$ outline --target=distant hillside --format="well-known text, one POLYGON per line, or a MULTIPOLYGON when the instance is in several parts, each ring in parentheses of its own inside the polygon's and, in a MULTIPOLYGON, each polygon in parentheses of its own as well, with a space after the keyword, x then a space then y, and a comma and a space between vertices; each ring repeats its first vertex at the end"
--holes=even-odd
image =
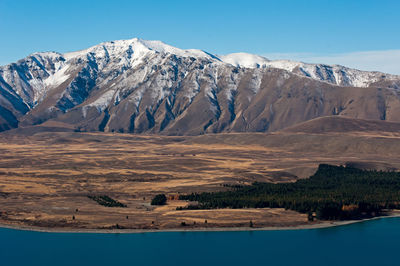
POLYGON ((282 132, 290 132, 313 133, 318 133, 341 132, 395 132, 400 133, 400 123, 388 122, 386 121, 374 120, 356 119, 347 117, 339 116, 330 116, 326 117, 321 117, 317 118, 283 129, 282 132))

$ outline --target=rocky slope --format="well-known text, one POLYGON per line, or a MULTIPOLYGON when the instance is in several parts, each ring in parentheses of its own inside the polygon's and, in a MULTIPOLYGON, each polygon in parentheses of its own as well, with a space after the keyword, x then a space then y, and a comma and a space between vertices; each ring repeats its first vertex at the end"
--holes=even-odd
POLYGON ((243 53, 219 56, 199 50, 183 50, 155 41, 133 39, 103 43, 82 51, 63 54, 53 52, 33 54, 15 63, 0 67, 0 130, 34 125, 55 123, 79 131, 110 131, 138 133, 158 133, 174 135, 193 135, 223 132, 259 132, 274 131, 321 116, 340 115, 356 118, 395 121, 400 121, 400 77, 376 72, 366 72, 335 65, 310 64, 282 60, 272 61, 262 57, 243 53))

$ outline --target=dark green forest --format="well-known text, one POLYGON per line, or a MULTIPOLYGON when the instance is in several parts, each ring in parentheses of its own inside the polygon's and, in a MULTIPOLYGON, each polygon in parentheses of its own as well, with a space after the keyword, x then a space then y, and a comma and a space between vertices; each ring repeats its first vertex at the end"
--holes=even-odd
POLYGON ((179 199, 199 202, 195 205, 190 205, 184 209, 244 208, 283 208, 309 214, 309 219, 315 218, 322 220, 341 220, 366 218, 380 215, 384 209, 400 209, 400 172, 373 171, 347 167, 321 164, 315 174, 307 179, 302 179, 292 183, 262 183, 256 182, 249 186, 234 186, 231 190, 221 192, 181 195, 179 199))

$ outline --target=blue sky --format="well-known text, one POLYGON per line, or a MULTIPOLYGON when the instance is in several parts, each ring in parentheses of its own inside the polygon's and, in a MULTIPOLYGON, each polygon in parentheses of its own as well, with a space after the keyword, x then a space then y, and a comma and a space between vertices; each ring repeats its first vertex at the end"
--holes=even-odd
POLYGON ((160 40, 180 48, 198 48, 212 53, 221 54, 236 52, 246 52, 265 55, 271 58, 279 57, 307 61, 324 60, 324 63, 340 63, 368 70, 378 70, 400 74, 400 22, 399 17, 400 1, 392 0, 320 0, 232 1, 218 0, 186 1, 145 1, 111 0, 107 1, 61 0, 0 0, 0 64, 10 63, 37 51, 55 51, 64 52, 82 49, 105 41, 137 37, 152 40, 160 40))

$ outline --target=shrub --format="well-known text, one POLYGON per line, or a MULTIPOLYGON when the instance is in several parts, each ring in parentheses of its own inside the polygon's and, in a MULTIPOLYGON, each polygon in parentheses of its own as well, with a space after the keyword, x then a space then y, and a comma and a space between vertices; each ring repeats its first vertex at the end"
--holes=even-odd
POLYGON ((151 204, 152 205, 165 205, 167 201, 167 199, 165 195, 163 194, 159 194, 157 195, 152 199, 151 204))

